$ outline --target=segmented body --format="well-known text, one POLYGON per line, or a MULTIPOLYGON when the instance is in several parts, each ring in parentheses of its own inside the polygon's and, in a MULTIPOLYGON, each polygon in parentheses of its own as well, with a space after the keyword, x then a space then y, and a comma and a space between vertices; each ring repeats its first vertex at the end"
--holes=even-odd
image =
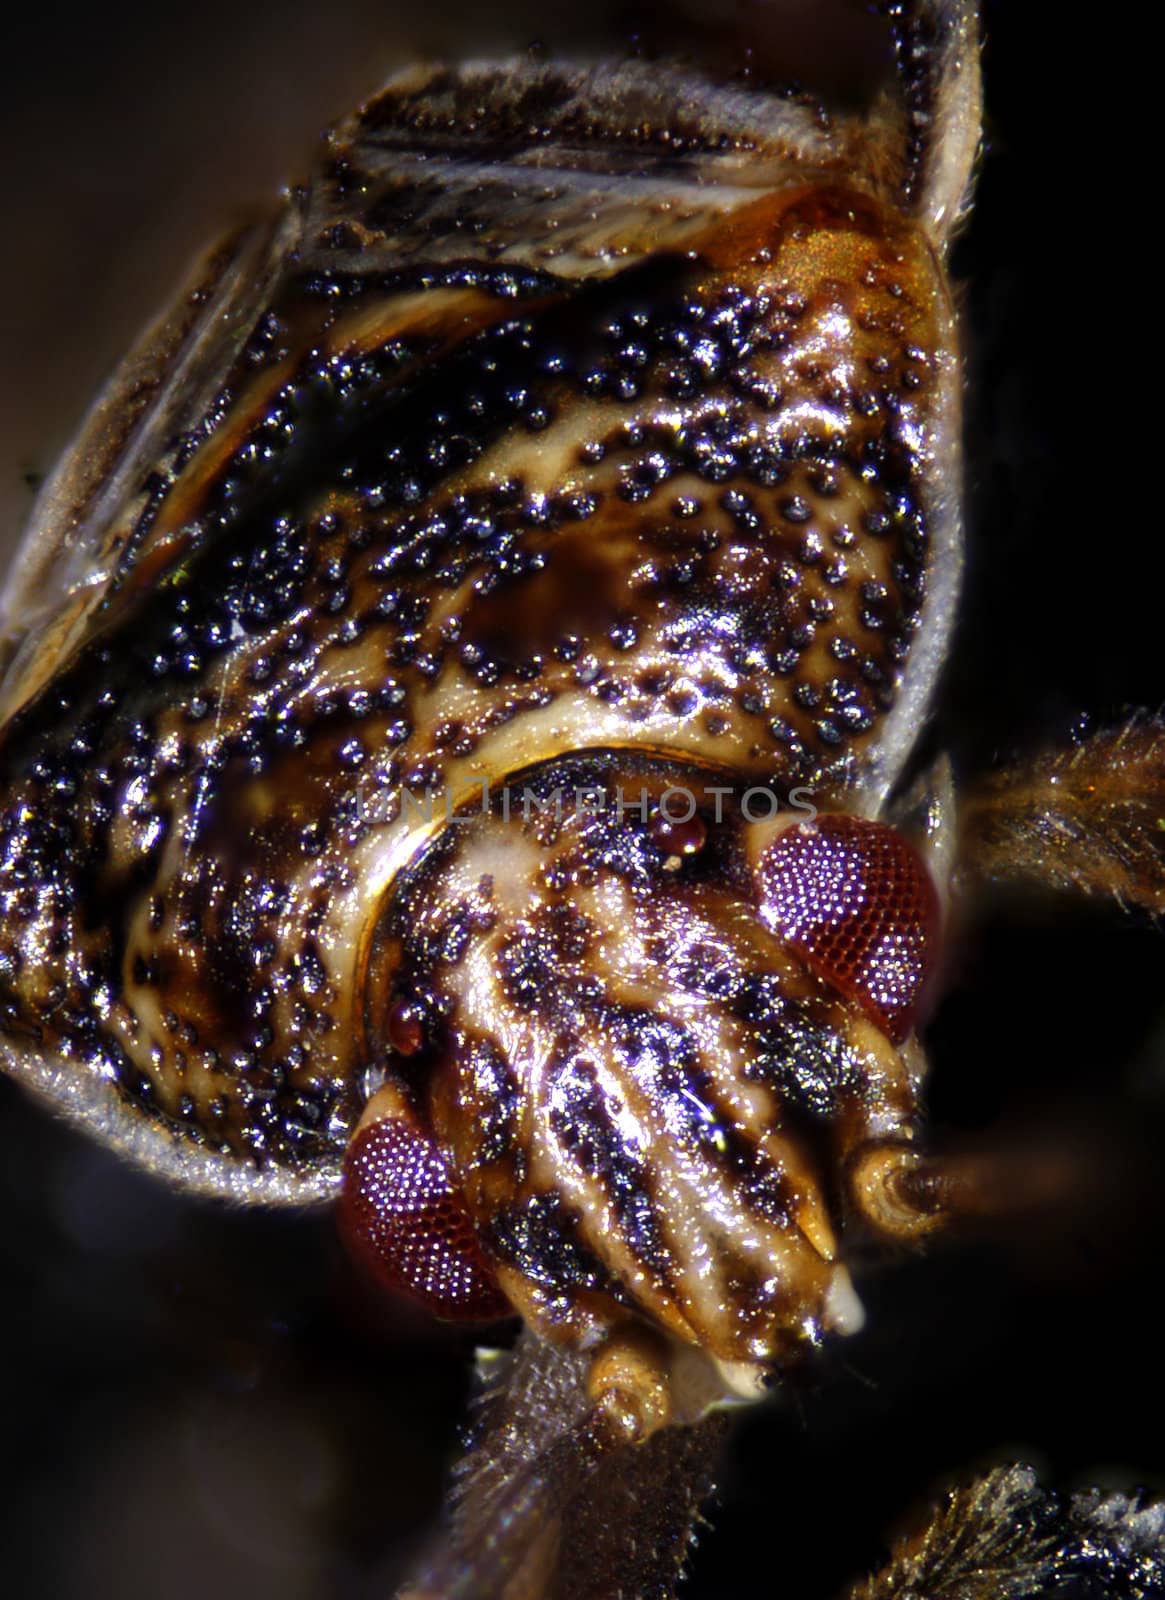
MULTIPOLYGON (((232 241, 118 377, 40 502, 6 601, 0 749, 0 1063, 172 1182, 253 1201, 310 1201, 343 1188, 343 1212, 380 1272, 446 1313, 491 1317, 513 1307, 557 1345, 527 1334, 488 1392, 445 1542, 416 1581, 426 1594, 671 1594, 712 1476, 721 1418, 686 1428, 725 1386, 693 1387, 692 1346, 755 1377, 824 1329, 856 1325, 832 1229, 847 1213, 908 1239, 950 1211, 1016 1207, 1031 1168, 924 1159, 911 1147, 923 1064, 913 1033, 940 926, 940 896, 898 803, 885 815, 944 650, 957 578, 956 364, 941 262, 977 137, 974 11, 956 0, 894 1, 901 111, 839 121, 817 106, 652 67, 581 70, 524 63, 411 73, 336 132, 313 179, 270 223, 232 241)), ((1146 718, 994 777, 968 807, 964 870, 1160 907, 1160 726, 1146 718)), ((1058 1508, 1013 1468, 958 1494, 860 1593, 1093 1582, 1107 1594, 1158 1592, 1161 1511, 1091 1494, 1058 1508)))
POLYGON ((701 1295, 735 1306, 713 1343, 726 1361, 769 1349, 776 1300, 827 1299, 834 1244, 798 1120, 838 1112, 838 1096, 894 1126, 912 1110, 918 1066, 794 961, 752 917, 739 788, 800 789, 816 807, 875 815, 909 750, 941 659, 957 580, 957 369, 939 231, 902 209, 901 132, 668 70, 510 65, 408 74, 330 137, 320 169, 270 226, 235 241, 120 379, 40 503, 43 524, 10 585, 0 793, 0 972, 8 1064, 126 1148, 194 1187, 296 1201, 331 1193, 350 1134, 387 1068, 406 1070, 412 1104, 452 1165, 513 1302, 543 1326, 584 1330, 598 1301, 634 1301, 685 1338, 702 1325, 701 1295), (495 791, 525 776, 539 786, 628 783, 644 804, 615 823, 500 821, 495 791), (674 783, 733 791, 709 850, 691 868, 652 838, 647 813, 674 783), (753 1241, 725 1278, 700 1286, 721 1234, 753 1241))

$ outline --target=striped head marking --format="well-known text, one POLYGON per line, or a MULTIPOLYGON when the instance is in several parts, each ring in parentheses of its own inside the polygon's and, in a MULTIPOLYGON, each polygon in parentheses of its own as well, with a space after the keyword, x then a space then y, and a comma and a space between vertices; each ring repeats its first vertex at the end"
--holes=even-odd
MULTIPOLYGON (((635 1312, 729 1366, 779 1363, 860 1315, 839 1256, 834 1209, 846 1148, 875 1122, 898 1125, 913 1113, 915 1084, 907 1010, 877 1009, 886 986, 889 921, 906 905, 903 936, 914 949, 917 898, 929 910, 930 879, 889 830, 837 816, 818 818, 804 838, 845 839, 853 878, 865 853, 875 912, 872 955, 842 962, 847 930, 832 923, 830 944, 810 917, 815 863, 806 864, 799 897, 783 896, 770 841, 753 869, 754 831, 722 773, 608 755, 552 764, 446 830, 402 883, 369 945, 362 1019, 369 1053, 388 1063, 390 1092, 431 1133, 503 1292, 531 1323, 556 1336, 584 1337, 635 1312), (392 1044, 402 1016, 420 1020, 424 1046, 407 1056, 392 1044), (775 898, 802 918, 784 930, 773 920, 775 898), (897 891, 880 867, 884 854, 900 865, 897 891)), ((842 904, 856 937, 868 923, 862 895, 842 904)))
POLYGON ((39 500, 0 619, 0 1063, 114 1146, 187 1189, 292 1205, 344 1195, 349 1234, 392 1280, 442 1310, 477 1316, 509 1303, 545 1332, 585 1338, 634 1313, 727 1363, 771 1363, 855 1316, 836 1236, 837 1193, 853 1147, 909 1129, 921 1072, 911 1033, 933 957, 936 912, 926 878, 875 817, 908 760, 950 636, 958 584, 958 358, 944 261, 973 146, 975 78, 962 29, 941 57, 967 92, 948 115, 920 118, 927 84, 910 82, 898 115, 850 115, 666 64, 476 63, 409 70, 329 134, 321 164, 270 219, 229 239, 117 375, 39 500), (834 815, 808 835, 753 822, 748 787, 810 793, 834 815), (933 161, 906 116, 945 128, 952 159, 933 161), (556 808, 555 793, 581 785, 602 801, 556 808), (668 786, 695 791, 691 815, 664 806, 668 786), (418 794, 450 809, 418 820, 418 794))

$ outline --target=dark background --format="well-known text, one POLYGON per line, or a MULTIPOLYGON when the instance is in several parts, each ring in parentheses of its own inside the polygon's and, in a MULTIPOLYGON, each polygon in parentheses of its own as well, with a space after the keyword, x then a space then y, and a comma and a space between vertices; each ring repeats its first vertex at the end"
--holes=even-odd
MULTIPOLYGON (((339 1253, 328 1219, 246 1215, 183 1200, 105 1157, 0 1082, 0 1589, 19 1600, 202 1600, 383 1600, 437 1503, 464 1397, 471 1340, 372 1301, 339 1253)), ((743 1420, 725 1471, 722 1504, 696 1555, 691 1599, 747 1592, 824 1600, 878 1555, 885 1531, 933 1486, 995 1459, 1031 1459, 1053 1486, 1165 1484, 1159 1369, 1165 1040, 1160 936, 1142 924, 1009 899, 967 923, 953 953, 950 987, 930 1031, 936 1129, 988 1137, 1014 1129, 1105 1129, 1112 1189, 1103 1208, 1078 1207, 1055 1229, 938 1248, 911 1262, 864 1262, 858 1279, 870 1322, 783 1400, 743 1420)), ((1160 701, 1162 582, 1156 462, 1159 269, 1149 237, 1158 150, 1133 62, 1145 46, 1122 11, 1073 27, 1067 8, 987 3, 987 143, 974 222, 956 251, 968 346, 969 572, 967 599, 936 733, 965 774, 1024 744, 1065 738, 1082 711, 1103 721, 1160 701)), ((0 530, 11 536, 32 497, 24 476, 46 470, 75 427, 92 389, 204 240, 308 160, 313 132, 417 51, 508 47, 569 32, 551 7, 429 5, 421 20, 370 0, 328 6, 214 1, 159 9, 38 5, 0 46, 0 175, 7 214, 0 271, 0 530)), ((741 9, 724 38, 794 36, 801 70, 854 86, 873 35, 855 6, 791 2, 741 9)), ((640 26, 666 35, 676 15, 594 7, 594 36, 619 49, 640 26)))

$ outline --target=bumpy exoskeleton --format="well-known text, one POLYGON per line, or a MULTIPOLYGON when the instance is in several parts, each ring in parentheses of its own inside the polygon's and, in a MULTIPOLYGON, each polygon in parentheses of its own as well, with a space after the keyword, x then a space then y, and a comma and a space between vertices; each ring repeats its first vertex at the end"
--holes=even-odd
POLYGON ((928 1215, 910 1154, 924 1065, 915 1031, 940 938, 942 867, 886 813, 923 720, 952 622, 959 570, 959 366, 943 253, 962 204, 978 124, 974 29, 967 10, 934 6, 929 70, 861 116, 660 65, 471 64, 406 72, 328 137, 317 170, 271 222, 230 240, 115 380, 40 500, 7 593, 0 757, 0 1003, 6 1066, 152 1169, 206 1192, 294 1204, 343 1195, 347 1231, 389 1280, 449 1316, 519 1312, 538 1333, 595 1350, 590 1389, 609 1426, 637 1438, 728 1388, 750 1394, 796 1350, 861 1318, 838 1245, 845 1205, 904 1232, 928 1215), (693 1350, 714 1358, 715 1374, 670 1382, 693 1350))

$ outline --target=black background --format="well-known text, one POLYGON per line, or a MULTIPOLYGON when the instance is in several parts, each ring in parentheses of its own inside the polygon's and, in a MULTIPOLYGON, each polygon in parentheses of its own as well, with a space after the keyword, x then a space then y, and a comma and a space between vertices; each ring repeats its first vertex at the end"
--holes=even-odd
MULTIPOLYGON (((0 1588, 16 1598, 353 1600, 386 1595, 437 1502, 466 1388, 470 1339, 369 1299, 321 1218, 254 1216, 190 1202, 131 1172, 58 1125, 4 1082, 0 1090, 0 1588)), ((1165 1483, 1159 1367, 1165 1036, 1159 935, 1131 920, 1008 899, 966 922, 952 954, 949 990, 929 1032, 937 1131, 1096 1126, 1113 1132, 1110 1204, 1070 1214, 1057 1230, 934 1248, 918 1260, 859 1264, 869 1325, 784 1398, 741 1422, 688 1595, 755 1593, 824 1600, 878 1556, 886 1530, 932 1487, 995 1459, 1031 1459, 1051 1485, 1165 1483)), ((968 353, 968 589, 935 735, 965 775, 1021 745, 1065 738, 1081 712, 1106 721, 1161 697, 1158 315, 1153 102, 1133 64, 1146 46, 1121 10, 1074 25, 1066 8, 999 2, 986 5, 987 142, 974 221, 956 251, 968 353)), ((196 7, 36 7, 4 40, 1 116, 6 230, 0 274, 4 527, 13 530, 31 496, 23 475, 46 469, 78 420, 89 393, 197 247, 252 198, 304 164, 312 131, 419 48, 507 47, 559 27, 543 7, 433 11, 405 20, 386 5, 212 4, 196 7)), ((788 5, 806 65, 850 83, 869 35, 851 7, 788 5)), ((598 15, 594 32, 618 46, 640 25, 666 34, 672 13, 598 15)), ((776 25, 758 5, 739 26, 776 25)))

